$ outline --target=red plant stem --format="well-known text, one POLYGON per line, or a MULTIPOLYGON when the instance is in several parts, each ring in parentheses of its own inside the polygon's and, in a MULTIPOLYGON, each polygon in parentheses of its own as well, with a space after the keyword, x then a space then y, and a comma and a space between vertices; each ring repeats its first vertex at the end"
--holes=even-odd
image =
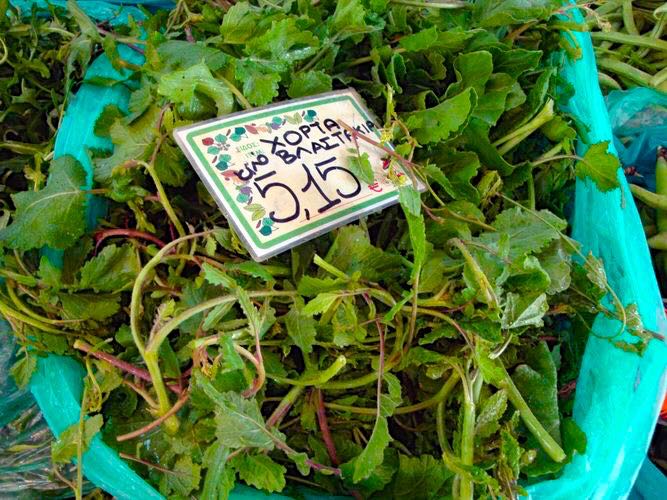
POLYGON ((338 466, 340 462, 338 458, 337 453, 328 424, 323 397, 321 389, 316 389, 314 393, 317 401, 317 414, 318 422, 322 436, 332 463, 334 466, 338 466))
POLYGON ((119 452, 119 456, 124 459, 130 460, 136 462, 164 473, 176 475, 184 475, 184 473, 175 471, 165 468, 153 463, 142 459, 133 455, 127 454, 128 453, 119 452))
POLYGON ((138 437, 157 427, 173 415, 175 414, 185 405, 189 398, 189 394, 186 392, 181 396, 170 410, 156 420, 141 428, 129 433, 117 436, 116 438, 118 442, 122 442, 128 440, 138 437))
POLYGON ((270 428, 274 426, 281 421, 284 417, 289 411, 292 405, 290 403, 277 407, 275 411, 274 411, 266 422, 266 426, 270 428))
POLYGON ((577 381, 575 380, 574 380, 566 384, 558 390, 558 395, 563 398, 564 398, 570 395, 576 388, 577 381))
MULTIPOLYGON (((95 350, 92 346, 80 340, 75 342, 75 348, 91 355, 96 358, 107 362, 113 366, 122 370, 144 381, 151 382, 151 378, 148 371, 135 366, 116 357, 110 354, 95 350)), ((182 390, 176 385, 171 384, 167 386, 171 391, 177 394, 181 394, 182 390)))
POLYGON ((155 243, 159 248, 163 248, 165 246, 165 242, 164 242, 152 234, 141 231, 130 229, 107 229, 96 232, 95 236, 96 242, 96 250, 104 239, 111 237, 119 237, 119 236, 131 238, 142 239, 155 243))

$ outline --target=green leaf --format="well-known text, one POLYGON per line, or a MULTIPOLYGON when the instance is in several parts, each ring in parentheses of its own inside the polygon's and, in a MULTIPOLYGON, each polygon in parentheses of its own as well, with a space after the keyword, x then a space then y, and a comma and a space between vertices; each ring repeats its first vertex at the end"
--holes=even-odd
POLYGON ((16 361, 10 368, 10 373, 19 389, 26 388, 37 366, 37 357, 31 354, 27 353, 16 361))
POLYGON ((224 361, 225 369, 232 370, 240 370, 244 369, 244 364, 243 360, 236 350, 233 338, 229 335, 222 334, 219 343, 219 348, 222 359, 224 361))
POLYGON ((338 34, 339 40, 343 34, 352 35, 356 33, 362 33, 367 31, 368 27, 364 19, 366 14, 366 10, 360 0, 338 0, 336 3, 336 9, 329 21, 331 28, 333 34, 338 34))
POLYGON ((593 181, 600 191, 605 192, 615 189, 619 187, 618 172, 620 165, 618 158, 613 154, 608 152, 609 142, 603 142, 591 145, 582 159, 576 162, 575 169, 577 176, 582 179, 590 178, 593 181))
POLYGON ((78 3, 74 0, 67 0, 67 9, 79 27, 82 33, 83 34, 94 41, 100 41, 101 37, 94 22, 88 16, 78 5, 78 3))
POLYGON ((229 44, 239 44, 243 43, 252 37, 262 15, 261 10, 255 8, 245 1, 238 2, 231 6, 225 13, 220 30, 224 43, 229 44))
POLYGON ((160 482, 160 488, 162 492, 169 496, 177 495, 183 497, 189 496, 191 492, 198 489, 201 476, 201 466, 195 463, 190 455, 182 455, 175 463, 171 469, 174 474, 164 474, 160 482))
POLYGON ((331 77, 323 71, 316 70, 312 70, 301 73, 297 73, 292 79, 292 82, 287 90, 287 95, 294 99, 301 97, 328 92, 332 89, 332 81, 331 77))
POLYGON ((301 307, 293 307, 285 316, 285 323, 288 334, 293 341, 301 350, 305 354, 312 352, 316 336, 315 321, 311 315, 304 314, 301 307))
POLYGON ((325 313, 339 299, 339 295, 336 293, 325 292, 319 294, 313 299, 309 301, 302 311, 302 315, 311 317, 315 315, 325 313))
POLYGON ((176 104, 188 104, 194 99, 196 91, 209 97, 216 103, 218 115, 229 114, 234 108, 234 99, 229 87, 214 77, 208 67, 203 61, 184 70, 176 71, 162 75, 158 84, 157 93, 166 97, 176 104))
POLYGON ((568 456, 569 460, 577 453, 582 455, 585 454, 587 446, 587 439, 585 434, 572 418, 564 418, 561 423, 561 430, 563 441, 563 447, 565 452, 568 456))
POLYGON ((46 186, 38 191, 25 191, 11 195, 16 208, 10 225, 0 230, 0 241, 6 242, 10 247, 25 251, 47 245, 57 249, 64 249, 74 244, 85 233, 85 206, 86 194, 82 191, 86 185, 86 174, 79 162, 70 156, 62 156, 51 162, 50 171, 46 186))
POLYGON ((39 275, 42 282, 52 288, 59 289, 62 287, 62 270, 50 262, 52 261, 46 256, 42 256, 40 260, 39 269, 39 275))
POLYGON ((407 211, 404 211, 408 224, 409 234, 413 252, 413 261, 412 280, 414 281, 420 272, 426 257, 427 245, 423 215, 416 216, 407 211))
POLYGON ((163 183, 169 186, 181 187, 186 183, 190 176, 187 168, 187 164, 180 150, 167 142, 163 142, 156 157, 154 167, 157 175, 163 183))
POLYGON ((414 138, 421 144, 435 143, 447 140, 457 135, 466 125, 477 101, 476 93, 471 87, 456 96, 446 99, 435 107, 420 111, 409 113, 406 118, 405 123, 411 131, 414 138))
POLYGON ((204 274, 204 278, 213 285, 221 286, 228 289, 232 289, 238 286, 235 280, 226 273, 217 267, 215 267, 208 263, 204 263, 202 266, 202 270, 204 274))
POLYGON ((519 328, 527 326, 539 327, 543 326, 543 318, 549 307, 547 301, 547 296, 543 293, 536 296, 533 294, 524 296, 510 292, 506 294, 506 300, 501 323, 502 329, 510 329, 519 328))
POLYGON ((132 285, 141 269, 141 263, 133 246, 128 243, 119 247, 115 245, 108 245, 96 256, 86 262, 81 271, 81 277, 79 284, 79 289, 92 289, 97 292, 103 291, 114 292, 123 290, 132 285))
MULTIPOLYGON (((61 432, 57 440, 52 443, 51 448, 51 458, 54 463, 68 463, 73 458, 77 456, 78 445, 79 441, 79 422, 77 421, 61 432)), ((104 424, 102 415, 98 414, 88 418, 84 421, 81 445, 84 452, 88 449, 93 438, 100 430, 104 424)))
POLYGON ((344 287, 346 283, 345 280, 338 278, 320 278, 304 275, 299 282, 298 287, 298 293, 304 296, 311 297, 321 293, 339 290, 344 287))
POLYGON ((501 430, 500 451, 500 461, 507 465, 507 466, 512 472, 514 478, 518 479, 520 468, 520 462, 523 451, 515 437, 509 432, 505 430, 501 430))
POLYGON ((245 46, 246 53, 258 59, 268 59, 290 67, 297 62, 315 54, 319 45, 319 39, 309 31, 298 26, 296 18, 286 18, 279 21, 274 21, 269 29, 261 36, 253 38, 245 46))
POLYGON ((504 380, 505 375, 505 371, 498 360, 494 359, 491 359, 491 344, 480 339, 475 346, 475 362, 481 373, 485 382, 496 386, 504 380))
POLYGON ((430 27, 432 28, 425 29, 416 33, 402 37, 399 41, 399 46, 406 50, 408 52, 415 52, 425 50, 430 48, 436 44, 438 40, 438 32, 436 27, 430 27))
POLYGON ((248 324, 250 328, 251 334, 260 336, 267 330, 263 328, 264 320, 268 312, 268 311, 263 308, 264 313, 264 317, 262 317, 252 302, 247 292, 243 289, 237 286, 234 290, 238 301, 248 321, 248 324))
POLYGON ((560 444, 561 442, 557 387, 557 374, 553 359, 546 343, 542 341, 535 347, 526 351, 526 364, 519 365, 512 374, 512 379, 534 414, 551 436, 560 444))
POLYGON ((275 281, 275 279, 265 266, 253 261, 247 261, 239 263, 229 263, 225 266, 227 270, 241 272, 262 280, 262 281, 269 282, 275 281))
POLYGON ((216 306, 207 313, 202 328, 205 331, 209 331, 214 328, 222 319, 233 307, 233 302, 228 302, 216 306))
POLYGON ((286 484, 285 475, 286 471, 285 467, 275 462, 267 455, 252 455, 244 453, 236 456, 232 461, 230 465, 237 471, 240 479, 244 481, 249 485, 269 493, 282 491, 286 484))
POLYGON ((278 85, 281 79, 280 75, 276 72, 263 70, 257 63, 250 60, 243 59, 236 62, 235 77, 243 83, 242 92, 251 104, 261 106, 270 103, 278 94, 278 85))
POLYGON ((57 295, 60 299, 63 310, 63 318, 70 320, 86 320, 90 319, 94 320, 101 321, 110 317, 117 313, 120 309, 120 295, 84 293, 77 293, 71 294, 64 293, 57 295))
POLYGON ((474 18, 479 25, 484 28, 496 27, 529 22, 530 20, 543 19, 552 13, 556 13, 561 4, 558 0, 481 0, 474 3, 474 18))
POLYGON ((475 436, 481 438, 486 438, 496 433, 500 427, 499 422, 500 419, 506 411, 508 398, 505 390, 499 390, 483 401, 476 422, 475 436))
POLYGON ((386 417, 393 415, 397 407, 401 405, 402 401, 401 392, 401 384, 398 378, 393 373, 384 373, 383 380, 387 387, 388 393, 381 394, 380 399, 380 415, 386 417))
POLYGON ((131 160, 146 160, 148 155, 152 152, 152 146, 157 137, 156 125, 160 114, 160 109, 152 105, 142 116, 130 125, 125 124, 123 119, 117 119, 109 128, 109 135, 115 147, 111 156, 95 160, 95 180, 105 184, 111 180, 113 170, 131 160))
POLYGON ((389 433, 387 419, 383 416, 379 416, 376 420, 371 436, 364 450, 358 455, 354 461, 354 465, 353 482, 357 483, 370 477, 374 470, 384 462, 384 452, 392 438, 389 433))
POLYGON ((399 272, 402 262, 399 256, 390 254, 372 245, 367 232, 359 226, 349 225, 338 230, 337 236, 327 255, 326 261, 349 275, 359 272, 363 278, 372 281, 389 280, 399 272))
POLYGON ((427 454, 412 457, 400 454, 399 457, 399 465, 397 473, 393 481, 392 487, 393 499, 408 498, 418 500, 436 498, 440 498, 439 491, 445 484, 447 480, 453 476, 453 473, 446 468, 442 460, 427 454))
POLYGON ((228 497, 235 484, 235 472, 227 463, 229 452, 220 442, 216 441, 206 449, 202 463, 203 467, 207 469, 201 496, 201 500, 217 500, 228 497))
POLYGON ((509 258, 513 260, 521 256, 542 251, 553 241, 561 238, 561 233, 567 226, 567 222, 547 210, 541 210, 537 212, 538 216, 517 207, 505 210, 498 215, 492 226, 498 231, 494 233, 485 233, 478 239, 485 244, 497 243, 503 235, 509 239, 509 258))
MULTIPOLYGON (((468 151, 461 152, 450 148, 440 148, 438 157, 442 158, 442 163, 439 163, 439 167, 449 182, 449 189, 443 184, 441 184, 448 194, 456 200, 466 200, 477 204, 480 197, 480 192, 472 185, 471 181, 477 174, 481 166, 479 158, 475 153, 468 151)), ((434 177, 437 182, 439 178, 434 177)))
POLYGON ((374 171, 369 159, 368 153, 365 152, 360 154, 355 154, 347 157, 347 167, 358 179, 367 184, 372 184, 374 181, 374 171))
POLYGON ((457 338, 459 335, 458 331, 451 325, 445 323, 437 328, 432 330, 428 333, 419 339, 419 345, 427 345, 433 343, 442 338, 449 339, 457 338))
POLYGON ((419 191, 411 185, 407 185, 399 187, 399 201, 404 210, 414 217, 420 217, 421 211, 421 197, 419 191))
POLYGON ((200 385, 205 394, 213 401, 215 408, 216 435, 221 444, 234 449, 248 447, 270 450, 274 448, 274 439, 278 439, 280 435, 278 431, 267 429, 256 399, 247 399, 235 392, 219 393, 208 380, 200 378, 200 385))
POLYGON ((549 276, 550 282, 546 292, 551 295, 565 291, 569 288, 571 281, 571 248, 567 246, 561 238, 552 242, 539 256, 540 263, 549 276))
POLYGON ((485 51, 477 51, 462 54, 457 57, 454 63, 454 67, 457 75, 457 82, 449 86, 447 90, 447 95, 455 95, 469 87, 473 88, 479 99, 485 92, 485 86, 493 71, 493 65, 491 52, 485 51))

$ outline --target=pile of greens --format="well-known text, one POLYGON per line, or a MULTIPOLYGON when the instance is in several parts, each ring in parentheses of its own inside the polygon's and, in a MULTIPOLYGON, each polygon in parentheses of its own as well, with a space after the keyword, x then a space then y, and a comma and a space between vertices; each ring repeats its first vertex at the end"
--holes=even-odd
MULTIPOLYGON (((608 335, 621 348, 641 352, 648 340, 634 307, 623 307, 607 284, 602 263, 567 236, 566 214, 575 177, 588 178, 604 191, 617 187, 617 162, 603 144, 593 144, 584 158, 573 154, 577 123, 559 109, 573 91, 557 74, 564 58, 578 53, 560 34, 569 11, 553 1, 428 2, 397 0, 212 2, 189 0, 112 32, 98 27, 70 0, 68 13, 79 25, 78 43, 107 54, 118 75, 93 84, 124 86, 131 93, 127 107, 108 106, 95 123, 95 133, 113 142, 113 151, 92 150, 95 188, 83 192, 87 172, 71 155, 50 160, 46 184, 14 169, 0 195, 6 211, 0 231, 0 310, 24 348, 12 374, 25 385, 44 352, 78 357, 86 367, 83 420, 67 430, 53 446, 54 461, 65 462, 81 453, 98 430, 151 483, 169 497, 225 498, 237 480, 269 492, 292 492, 297 485, 363 498, 516 496, 526 484, 557 475, 574 454, 585 451, 585 437, 571 418, 572 392, 592 320, 600 313, 621 320, 619 331, 608 335), (239 110, 345 87, 354 87, 382 121, 383 139, 394 144, 399 157, 390 157, 428 185, 425 195, 410 186, 401 188, 400 204, 299 246, 262 264, 253 262, 172 139, 173 128, 239 110), (84 214, 92 196, 107 202, 106 214, 91 231, 84 214), (636 344, 616 340, 625 327, 638 338, 636 344)), ((349 168, 363 178, 363 160, 351 156, 349 168)))
POLYGON ((80 82, 91 57, 93 47, 89 38, 80 36, 79 27, 71 16, 59 9, 53 9, 46 13, 21 13, 9 5, 8 0, 0 0, 0 174, 3 180, 2 185, 11 184, 13 189, 41 189, 46 182, 48 162, 53 156, 53 143, 69 92, 80 82))

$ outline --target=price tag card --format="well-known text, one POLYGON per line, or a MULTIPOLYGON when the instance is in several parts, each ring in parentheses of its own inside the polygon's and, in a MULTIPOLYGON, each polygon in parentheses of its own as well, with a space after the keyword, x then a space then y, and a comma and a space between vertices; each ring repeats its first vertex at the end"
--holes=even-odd
POLYGON ((229 115, 175 130, 175 139, 255 260, 261 261, 342 225, 397 202, 399 186, 411 182, 403 167, 382 149, 350 133, 346 126, 379 143, 380 135, 377 126, 359 95, 353 90, 343 90, 290 101, 229 115), (368 171, 361 175, 359 168, 350 168, 350 162, 360 162, 368 171), (368 165, 367 158, 372 169, 372 183, 368 165))

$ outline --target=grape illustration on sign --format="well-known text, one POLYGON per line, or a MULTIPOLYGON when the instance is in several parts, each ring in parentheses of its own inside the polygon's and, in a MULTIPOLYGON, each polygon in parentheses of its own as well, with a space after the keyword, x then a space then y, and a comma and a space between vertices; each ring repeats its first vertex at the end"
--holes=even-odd
POLYGON ((351 89, 301 99, 230 115, 176 130, 174 136, 236 232, 256 260, 263 260, 371 212, 376 211, 397 202, 399 186, 410 182, 402 166, 387 155, 386 150, 392 146, 384 143, 384 150, 357 137, 346 128, 351 127, 360 134, 380 143, 380 133, 360 97, 351 89), (365 183, 350 167, 350 161, 367 162, 372 169, 372 183, 364 175, 365 183))

